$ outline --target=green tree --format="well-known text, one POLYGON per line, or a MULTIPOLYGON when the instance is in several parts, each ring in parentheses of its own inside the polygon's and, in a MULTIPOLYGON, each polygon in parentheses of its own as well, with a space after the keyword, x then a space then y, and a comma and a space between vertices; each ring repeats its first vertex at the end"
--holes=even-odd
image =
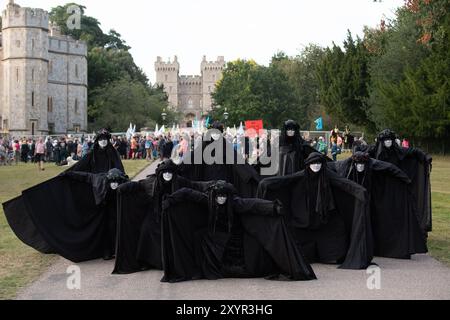
POLYGON ((340 121, 365 127, 370 130, 374 130, 374 125, 367 115, 366 101, 369 95, 368 90, 368 85, 370 81, 370 75, 368 69, 368 64, 370 55, 362 40, 358 38, 354 40, 350 32, 342 48, 334 44, 332 48, 327 48, 323 59, 318 68, 318 77, 320 85, 319 92, 321 102, 325 107, 328 113, 340 120, 340 121))
POLYGON ((288 118, 295 116, 295 97, 287 76, 279 67, 274 64, 268 67, 258 65, 253 61, 238 60, 238 61, 228 63, 224 71, 222 80, 218 82, 213 98, 215 102, 215 106, 211 114, 214 119, 222 119, 226 108, 230 116, 228 125, 239 124, 241 121, 263 119, 266 128, 274 128, 279 127, 282 122, 288 118))

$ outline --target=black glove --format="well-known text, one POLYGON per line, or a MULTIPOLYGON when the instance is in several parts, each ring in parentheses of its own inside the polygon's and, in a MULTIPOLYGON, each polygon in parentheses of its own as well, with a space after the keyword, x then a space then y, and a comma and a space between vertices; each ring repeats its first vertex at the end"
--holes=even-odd
POLYGON ((166 211, 170 206, 171 205, 170 198, 168 198, 163 201, 162 202, 162 207, 163 211, 166 211))

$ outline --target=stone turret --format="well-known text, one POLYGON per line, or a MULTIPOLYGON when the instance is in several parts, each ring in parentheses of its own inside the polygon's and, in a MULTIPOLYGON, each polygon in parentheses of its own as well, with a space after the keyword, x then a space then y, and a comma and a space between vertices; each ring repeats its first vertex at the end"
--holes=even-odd
POLYGON ((168 62, 163 61, 161 57, 158 56, 155 63, 156 79, 156 83, 164 86, 166 92, 169 98, 169 103, 170 107, 175 108, 178 106, 178 86, 179 72, 180 66, 178 62, 177 56, 175 56, 173 62, 168 61, 168 62))

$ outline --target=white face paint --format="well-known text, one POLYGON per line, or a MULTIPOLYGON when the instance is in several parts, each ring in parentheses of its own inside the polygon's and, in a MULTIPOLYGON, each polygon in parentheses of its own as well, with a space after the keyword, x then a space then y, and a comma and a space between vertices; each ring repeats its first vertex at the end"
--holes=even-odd
POLYGON ((391 140, 386 140, 385 139, 384 144, 386 148, 391 148, 393 144, 393 141, 391 140))
POLYGON ((219 140, 221 135, 218 133, 215 133, 211 134, 211 136, 214 141, 218 141, 219 140))
POLYGON ((103 149, 107 147, 106 146, 108 145, 108 140, 101 140, 98 142, 99 146, 103 149))
POLYGON ((320 163, 315 163, 310 165, 310 169, 315 173, 319 173, 317 172, 321 171, 322 167, 322 164, 320 163))
POLYGON ((167 182, 168 182, 172 181, 173 177, 173 173, 168 172, 164 172, 166 173, 163 173, 163 179, 167 182))
POLYGON ((365 164, 361 163, 357 163, 359 164, 356 164, 356 169, 358 173, 361 173, 365 171, 365 164))
POLYGON ((225 196, 219 196, 215 198, 217 199, 216 200, 217 204, 222 205, 224 205, 227 201, 227 197, 225 196))
POLYGON ((120 183, 114 182, 113 181, 110 185, 110 186, 112 190, 116 190, 118 188, 119 184, 120 183))
POLYGON ((288 130, 287 132, 287 136, 290 137, 294 137, 295 135, 295 131, 293 130, 288 130))

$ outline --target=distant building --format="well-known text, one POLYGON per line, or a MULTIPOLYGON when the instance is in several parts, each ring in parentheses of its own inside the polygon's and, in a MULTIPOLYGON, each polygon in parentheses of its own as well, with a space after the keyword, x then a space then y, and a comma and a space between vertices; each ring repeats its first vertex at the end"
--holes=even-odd
POLYGON ((156 83, 164 86, 164 89, 168 96, 170 107, 180 112, 185 116, 184 121, 186 126, 191 126, 192 122, 195 118, 200 119, 206 115, 212 108, 212 99, 211 95, 214 91, 216 83, 222 78, 222 73, 225 66, 224 57, 219 56, 217 60, 212 62, 207 61, 205 55, 201 63, 201 75, 189 76, 179 75, 180 66, 176 55, 173 62, 164 62, 160 56, 155 63, 156 79, 156 83))
POLYGON ((34 135, 61 134, 83 132, 87 131, 87 46, 85 42, 75 40, 70 37, 61 35, 58 27, 49 24, 49 13, 41 9, 22 8, 11 0, 2 14, 2 29, 0 37, 0 133, 6 133, 16 137, 34 135))

